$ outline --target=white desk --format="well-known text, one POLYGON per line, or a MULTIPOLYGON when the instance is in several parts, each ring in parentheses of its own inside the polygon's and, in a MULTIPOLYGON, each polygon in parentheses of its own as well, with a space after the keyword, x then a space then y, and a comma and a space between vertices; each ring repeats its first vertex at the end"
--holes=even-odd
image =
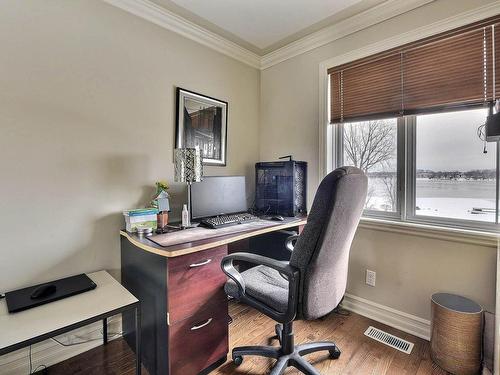
POLYGON ((140 337, 140 302, 118 282, 105 271, 87 274, 97 285, 96 289, 20 312, 9 314, 5 299, 0 300, 0 355, 6 354, 13 351, 33 344, 100 320, 103 320, 103 341, 107 344, 107 318, 128 310, 134 310, 136 325, 135 335, 136 341, 136 373, 140 375, 140 348, 141 344, 140 337))

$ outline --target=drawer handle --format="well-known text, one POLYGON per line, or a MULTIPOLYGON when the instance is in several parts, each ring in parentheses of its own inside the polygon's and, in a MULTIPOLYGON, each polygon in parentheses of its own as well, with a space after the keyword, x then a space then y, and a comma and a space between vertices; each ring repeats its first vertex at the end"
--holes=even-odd
POLYGON ((211 259, 205 259, 207 260, 198 263, 194 263, 189 265, 190 268, 193 268, 203 266, 210 263, 213 260, 211 259))
POLYGON ((213 319, 211 318, 209 318, 206 322, 200 325, 191 327, 191 329, 192 331, 200 329, 208 325, 212 322, 213 319))

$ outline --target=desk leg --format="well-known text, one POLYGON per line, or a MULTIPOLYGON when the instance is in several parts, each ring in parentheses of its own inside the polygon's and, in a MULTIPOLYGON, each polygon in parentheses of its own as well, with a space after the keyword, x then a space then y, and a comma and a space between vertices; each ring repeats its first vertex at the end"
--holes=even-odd
POLYGON ((141 321, 141 316, 140 305, 135 308, 135 322, 136 344, 135 342, 136 348, 136 373, 137 375, 141 375, 141 321))
POLYGON ((107 318, 105 318, 102 320, 103 328, 103 344, 107 344, 108 342, 108 325, 107 318))

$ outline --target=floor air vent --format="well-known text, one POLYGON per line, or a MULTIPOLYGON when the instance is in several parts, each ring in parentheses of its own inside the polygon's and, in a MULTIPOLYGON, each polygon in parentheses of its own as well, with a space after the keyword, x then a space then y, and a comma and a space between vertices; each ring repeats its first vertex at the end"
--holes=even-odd
POLYGON ((403 352, 407 354, 410 354, 413 348, 414 344, 412 343, 385 332, 379 329, 369 326, 367 330, 366 330, 364 334, 369 337, 384 344, 403 352))

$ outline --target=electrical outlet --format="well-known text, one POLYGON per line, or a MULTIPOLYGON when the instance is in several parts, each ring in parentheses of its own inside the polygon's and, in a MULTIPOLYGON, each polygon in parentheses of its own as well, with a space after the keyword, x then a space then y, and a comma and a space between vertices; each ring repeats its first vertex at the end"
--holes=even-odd
POLYGON ((366 272, 366 284, 371 286, 374 287, 375 287, 376 283, 376 272, 367 269, 366 272))

